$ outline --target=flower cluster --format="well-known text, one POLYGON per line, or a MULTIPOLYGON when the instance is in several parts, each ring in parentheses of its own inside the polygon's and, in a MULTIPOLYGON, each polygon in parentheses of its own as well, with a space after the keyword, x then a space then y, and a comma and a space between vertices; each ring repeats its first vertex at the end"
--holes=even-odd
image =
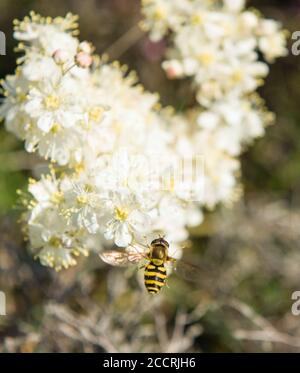
MULTIPOLYGON (((20 41, 18 49, 23 52, 14 75, 8 76, 2 83, 5 98, 0 108, 7 129, 24 141, 27 152, 35 152, 50 162, 49 171, 38 180, 30 179, 27 192, 20 192, 22 204, 27 208, 23 215, 25 230, 33 254, 42 264, 59 270, 76 264, 76 257, 114 245, 125 248, 131 245, 147 244, 159 234, 163 234, 172 244, 173 255, 180 255, 181 242, 188 238, 188 228, 202 223, 204 209, 213 209, 217 204, 230 202, 239 195, 240 162, 236 157, 241 141, 261 134, 266 114, 257 109, 260 105, 258 98, 245 97, 255 88, 258 77, 266 74, 266 64, 257 63, 253 45, 249 61, 250 29, 245 28, 243 36, 238 37, 232 33, 220 34, 220 28, 228 17, 232 28, 240 17, 239 9, 213 10, 209 8, 211 2, 201 1, 201 8, 209 17, 197 22, 187 26, 187 18, 198 1, 164 1, 145 1, 146 25, 153 27, 152 35, 156 38, 161 37, 171 28, 179 39, 172 51, 177 56, 163 64, 167 71, 190 64, 194 70, 185 71, 175 76, 194 75, 198 92, 197 96, 202 105, 182 114, 176 114, 172 108, 160 108, 157 95, 145 91, 134 74, 118 63, 108 63, 105 58, 95 55, 92 44, 78 41, 77 18, 72 15, 51 19, 34 14, 15 24, 15 38, 20 41), (195 65, 194 48, 205 47, 200 39, 218 26, 214 36, 216 45, 207 42, 220 57, 214 68, 199 62, 195 65), (230 66, 220 46, 225 39, 235 51, 230 66), (229 87, 228 70, 236 68, 237 64, 241 67, 241 78, 229 87), (243 42, 246 46, 239 53, 232 44, 243 42), (179 41, 187 33, 191 34, 182 46, 179 41), (199 39, 197 44, 193 43, 195 30, 199 39), (223 22, 214 20, 224 15, 223 22), (208 79, 214 75, 214 82, 208 79)), ((262 30, 259 42, 270 52, 265 44, 273 44, 262 30)))
POLYGON ((198 105, 198 114, 196 120, 200 128, 205 129, 212 132, 216 138, 216 145, 221 149, 234 156, 238 156, 245 145, 255 138, 264 135, 264 127, 272 121, 272 114, 267 112, 262 101, 255 92, 269 72, 267 64, 259 59, 261 54, 267 62, 273 62, 276 58, 286 55, 286 36, 279 23, 273 20, 263 18, 257 10, 245 9, 245 0, 143 0, 143 11, 145 18, 142 24, 145 30, 150 31, 150 37, 154 42, 170 35, 171 41, 167 54, 167 58, 162 65, 169 79, 178 79, 188 77, 192 78, 198 105))

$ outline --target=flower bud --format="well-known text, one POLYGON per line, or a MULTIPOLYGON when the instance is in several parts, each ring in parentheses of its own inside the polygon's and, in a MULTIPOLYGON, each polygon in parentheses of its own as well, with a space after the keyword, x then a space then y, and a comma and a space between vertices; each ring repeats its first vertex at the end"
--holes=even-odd
POLYGON ((183 69, 181 63, 175 60, 169 60, 171 61, 167 61, 163 62, 162 66, 163 68, 166 72, 168 78, 171 79, 175 79, 183 76, 183 69))
POLYGON ((79 52, 83 52, 87 54, 92 54, 94 50, 94 49, 91 43, 87 42, 88 41, 84 41, 80 43, 77 50, 79 52))
POLYGON ((52 56, 56 64, 61 65, 65 64, 67 62, 68 58, 68 53, 64 50, 60 49, 56 49, 52 56))
POLYGON ((93 57, 89 54, 84 52, 78 52, 75 57, 75 62, 77 66, 82 68, 86 68, 90 67, 93 61, 93 57))

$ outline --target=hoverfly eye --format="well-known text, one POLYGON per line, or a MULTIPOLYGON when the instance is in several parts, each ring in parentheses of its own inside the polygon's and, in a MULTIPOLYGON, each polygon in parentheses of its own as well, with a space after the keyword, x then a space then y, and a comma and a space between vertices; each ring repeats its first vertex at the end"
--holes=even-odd
POLYGON ((163 238, 161 238, 160 241, 161 244, 167 247, 169 247, 169 245, 168 241, 167 241, 163 238))

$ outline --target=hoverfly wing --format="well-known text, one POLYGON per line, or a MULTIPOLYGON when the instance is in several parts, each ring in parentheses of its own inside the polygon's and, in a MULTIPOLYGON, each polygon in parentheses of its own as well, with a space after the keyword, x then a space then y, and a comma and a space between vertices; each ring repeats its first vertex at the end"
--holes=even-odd
POLYGON ((130 263, 131 264, 138 264, 141 260, 145 259, 145 256, 140 253, 128 252, 127 254, 128 260, 130 263))
POLYGON ((201 268, 194 265, 181 260, 172 260, 173 264, 174 272, 180 277, 188 281, 198 283, 201 281, 201 272, 202 274, 201 268))
POLYGON ((128 256, 128 261, 129 259, 130 263, 135 264, 139 263, 141 260, 146 259, 147 259, 147 256, 142 247, 135 245, 130 245, 125 249, 128 256))
POLYGON ((106 263, 113 266, 117 266, 121 267, 139 263, 143 258, 144 260, 144 255, 141 253, 127 248, 126 251, 118 251, 114 250, 110 251, 103 251, 105 252, 99 254, 99 257, 106 263))
POLYGON ((101 260, 110 265, 115 266, 120 266, 120 267, 129 265, 130 263, 129 258, 128 260, 128 255, 126 252, 112 251, 106 251, 104 252, 99 254, 99 256, 101 259, 101 260))

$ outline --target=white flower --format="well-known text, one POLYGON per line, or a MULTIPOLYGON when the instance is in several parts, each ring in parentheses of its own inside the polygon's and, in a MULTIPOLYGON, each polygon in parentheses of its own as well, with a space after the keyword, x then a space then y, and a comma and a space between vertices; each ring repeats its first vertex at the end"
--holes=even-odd
POLYGON ((61 70, 54 61, 52 57, 46 57, 39 54, 33 53, 29 60, 26 61, 22 67, 22 73, 26 79, 32 82, 38 82, 41 80, 49 80, 55 82, 60 78, 61 74, 61 70))
POLYGON ((245 0, 224 0, 224 6, 229 10, 227 11, 238 12, 244 9, 245 5, 245 0))
POLYGON ((284 33, 278 33, 268 36, 262 36, 259 41, 259 47, 268 62, 274 62, 275 59, 281 56, 284 56, 288 54, 288 51, 286 47, 286 37, 284 33))
POLYGON ((110 218, 106 224, 105 237, 110 240, 113 239, 116 245, 122 247, 126 247, 131 243, 134 236, 146 233, 150 226, 150 219, 146 212, 144 212, 141 206, 134 196, 131 196, 126 190, 122 193, 114 193, 111 199, 108 198, 105 202, 106 206, 107 214, 110 218))
POLYGON ((46 53, 50 57, 59 46, 62 49, 67 50, 74 55, 78 46, 78 40, 66 31, 76 27, 76 19, 78 18, 69 14, 64 18, 57 18, 49 22, 50 18, 46 19, 38 15, 31 12, 30 17, 26 17, 22 22, 16 21, 15 27, 14 38, 24 42, 30 42, 30 45, 36 48, 41 49, 42 53, 46 53))
POLYGON ((81 113, 75 105, 71 92, 68 92, 62 84, 55 86, 49 83, 43 82, 38 87, 30 89, 25 107, 25 111, 33 118, 36 119, 38 128, 47 134, 51 130, 59 130, 60 127, 68 128, 75 125, 81 119, 81 113))
POLYGON ((90 233, 94 234, 98 232, 99 228, 97 213, 100 204, 99 197, 93 190, 91 186, 83 186, 79 184, 72 182, 72 186, 69 192, 66 196, 66 203, 71 206, 71 213, 72 219, 75 219, 77 224, 79 228, 84 228, 90 233))
POLYGON ((154 222, 155 231, 162 232, 166 233, 166 237, 169 241, 178 242, 184 241, 188 236, 188 232, 185 226, 186 222, 186 218, 184 208, 180 201, 172 196, 167 196, 162 199, 158 207, 152 214, 153 214, 152 218, 154 222))
POLYGON ((170 79, 192 77, 193 85, 201 114, 197 120, 202 130, 214 131, 217 138, 216 144, 233 155, 238 156, 246 144, 249 144, 254 137, 261 136, 264 132, 264 128, 269 122, 269 115, 262 114, 261 105, 252 104, 250 97, 263 82, 269 71, 267 64, 259 60, 258 49, 262 52, 267 62, 272 62, 277 58, 287 54, 286 43, 286 35, 279 23, 273 20, 265 19, 254 11, 245 9, 245 0, 225 0, 219 3, 210 1, 190 0, 172 1, 148 0, 143 3, 144 22, 152 39, 161 38, 170 32, 170 46, 167 52, 167 60, 163 61, 162 65, 170 79), (250 105, 245 105, 246 101, 250 101, 250 105))

